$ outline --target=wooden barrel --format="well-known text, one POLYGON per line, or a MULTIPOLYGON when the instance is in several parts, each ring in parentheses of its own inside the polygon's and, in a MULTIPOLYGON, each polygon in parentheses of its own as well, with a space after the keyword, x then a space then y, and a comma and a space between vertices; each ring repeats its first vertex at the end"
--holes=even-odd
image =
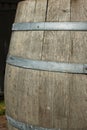
POLYGON ((87 18, 87 1, 85 0, 39 0, 26 0, 28 1, 23 1, 19 3, 17 11, 11 39, 9 52, 7 60, 6 72, 5 77, 5 93, 6 111, 6 115, 8 120, 9 130, 19 130, 17 129, 24 130, 48 130, 52 129, 65 130, 79 130, 77 129, 83 130, 87 130, 87 74, 86 76, 87 70, 87 32, 83 30, 87 30, 86 22, 87 18), (78 23, 72 23, 76 21, 78 23))

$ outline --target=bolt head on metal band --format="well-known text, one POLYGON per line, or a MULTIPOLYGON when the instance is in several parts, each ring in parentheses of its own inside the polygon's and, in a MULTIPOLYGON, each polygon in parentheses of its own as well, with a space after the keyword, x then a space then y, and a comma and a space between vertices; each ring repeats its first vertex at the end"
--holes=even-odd
POLYGON ((14 23, 12 29, 13 30, 18 31, 16 30, 23 31, 21 30, 26 31, 87 31, 87 22, 30 22, 28 23, 14 23))
POLYGON ((87 74, 87 64, 82 64, 68 63, 56 62, 48 61, 34 60, 26 59, 13 56, 8 56, 7 61, 8 64, 19 67, 27 69, 37 70, 46 71, 54 72, 67 73, 71 73, 76 74, 74 73, 79 74, 87 74))

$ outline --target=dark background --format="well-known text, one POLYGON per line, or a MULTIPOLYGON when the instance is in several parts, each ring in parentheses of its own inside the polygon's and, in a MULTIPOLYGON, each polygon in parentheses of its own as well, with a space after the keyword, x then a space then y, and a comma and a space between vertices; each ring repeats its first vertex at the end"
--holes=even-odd
POLYGON ((0 0, 0 98, 4 96, 4 77, 5 71, 6 59, 8 51, 10 40, 11 35, 11 31, 12 25, 14 21, 16 11, 18 3, 20 0, 0 0))

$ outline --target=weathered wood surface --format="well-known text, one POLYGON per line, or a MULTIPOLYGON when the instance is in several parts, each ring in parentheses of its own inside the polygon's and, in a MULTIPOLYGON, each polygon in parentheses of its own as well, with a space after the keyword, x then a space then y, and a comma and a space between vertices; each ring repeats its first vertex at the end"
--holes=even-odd
MULTIPOLYGON (((62 73, 57 73, 42 71, 31 70, 27 70, 20 68, 7 65, 6 69, 5 84, 5 97, 7 110, 7 114, 17 120, 39 126, 50 128, 59 128, 62 130, 79 130, 77 129, 86 130, 87 128, 87 86, 86 75, 81 75, 62 73)), ((15 56, 32 59, 38 60, 57 61, 61 62, 82 63, 87 63, 87 43, 86 45, 87 37, 87 32, 74 32, 58 31, 60 32, 54 31, 39 31, 37 32, 33 31, 27 32, 29 31, 17 31, 12 33, 12 36, 10 46, 9 54, 15 56)), ((61 21, 86 21, 86 10, 87 2, 84 0, 44 0, 27 0, 19 4, 15 20, 15 22, 33 22, 54 21, 56 22, 61 21)), ((9 128, 9 130, 16 130, 13 128, 9 128)))
MULTIPOLYGON (((7 75, 5 85, 6 83, 6 88, 8 88, 9 89, 4 91, 6 91, 6 96, 4 97, 8 97, 7 104, 7 113, 11 115, 10 116, 14 117, 14 118, 24 122, 26 121, 27 123, 34 124, 38 125, 39 123, 39 97, 38 99, 39 93, 39 89, 41 80, 40 79, 40 72, 36 71, 29 70, 25 70, 18 68, 7 66, 7 72, 5 73, 12 75, 12 78, 7 75), (10 106, 12 106, 11 109, 10 111, 10 106), (26 76, 21 76, 24 75, 26 76), (9 80, 9 85, 8 83, 9 80), (13 90, 14 92, 11 91, 13 90), (20 102, 23 101, 22 103, 20 102), (20 83, 21 81, 21 85, 20 83), (11 97, 11 101, 10 99, 11 97), (26 90, 23 90, 24 89, 26 90)), ((42 34, 45 32, 14 32, 12 35, 9 53, 12 55, 20 56, 25 58, 25 57, 33 59, 40 59, 41 57, 42 48, 43 38, 44 35, 42 34), (21 39, 20 37, 21 35, 21 39)), ((32 0, 30 1, 22 2, 19 4, 15 20, 15 22, 28 22, 45 21, 46 6, 47 2, 46 0, 40 1, 32 0)), ((11 127, 10 129, 12 129, 11 127)))
MULTIPOLYGON (((74 128, 83 129, 81 128, 87 129, 87 76, 85 75, 72 75, 70 87, 70 109, 69 120, 69 124, 70 128, 74 128)), ((72 51, 71 56, 71 62, 78 63, 87 63, 87 32, 71 32, 71 36, 72 48, 71 53, 72 51)), ((71 5, 71 21, 87 21, 87 1, 83 0, 72 0, 71 5)))

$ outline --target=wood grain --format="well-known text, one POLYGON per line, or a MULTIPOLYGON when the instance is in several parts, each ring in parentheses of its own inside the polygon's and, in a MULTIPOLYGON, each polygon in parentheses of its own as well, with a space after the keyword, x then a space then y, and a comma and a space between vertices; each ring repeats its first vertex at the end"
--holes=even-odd
MULTIPOLYGON (((75 128, 75 130, 82 129, 80 130, 87 129, 87 76, 85 75, 72 75, 70 87, 70 111, 69 124, 69 128, 75 128)), ((71 62, 78 63, 87 63, 87 32, 71 32, 72 49, 71 52, 71 62)), ((72 0, 71 5, 71 21, 87 21, 87 14, 86 16, 87 10, 86 12, 87 8, 87 1, 83 0, 82 2, 82 0, 78 0, 76 1, 72 0)))
MULTIPOLYGON (((8 64, 7 66, 6 73, 13 76, 13 78, 7 76, 6 74, 5 83, 5 97, 8 97, 7 101, 6 99, 7 113, 14 118, 23 122, 29 123, 32 124, 36 125, 40 124, 38 122, 38 90, 37 92, 39 85, 39 72, 35 72, 31 70, 26 70, 9 66, 8 64), (11 93, 10 90, 10 88, 11 89, 11 93), (24 75, 26 76, 21 76, 24 75), (37 76, 37 80, 36 78, 37 76), (10 82, 10 86, 9 84, 10 82), (15 86, 15 90, 14 88, 15 86), (12 91, 13 89, 13 93, 12 91), (9 93, 10 92, 10 95, 9 93)), ((12 34, 9 52, 10 55, 13 55, 26 58, 36 59, 40 59, 41 57, 42 46, 43 36, 43 32, 30 32, 22 31, 24 32, 17 31, 19 32, 13 32, 12 34)), ((47 1, 45 0, 43 0, 43 2, 39 0, 40 1, 34 0, 30 0, 32 1, 27 1, 21 2, 19 3, 16 15, 15 22, 29 22, 44 21, 45 19, 46 7, 47 1)), ((12 127, 9 127, 9 129, 12 129, 12 127)))
MULTIPOLYGON (((49 84, 48 86, 52 87, 50 91, 52 96, 51 102, 52 116, 52 126, 50 127, 59 128, 63 128, 67 129, 67 125, 69 113, 69 79, 70 75, 66 74, 56 73, 51 73, 51 75, 48 74, 47 77, 50 77, 49 84)), ((49 32, 45 32, 44 39, 42 55, 42 60, 53 61, 65 62, 69 62, 70 52, 71 47, 70 34, 69 32, 59 31, 60 32, 52 31, 47 31, 49 32)), ((51 21, 55 22, 62 21, 70 21, 70 0, 57 0, 59 1, 53 0, 49 0, 48 2, 48 6, 47 17, 46 21, 51 21)))
MULTIPOLYGON (((5 99, 7 111, 7 114, 17 120, 30 124, 47 128, 59 128, 62 130, 79 130, 77 129, 86 130, 87 128, 87 84, 86 80, 87 76, 83 75, 72 74, 51 72, 43 71, 39 71, 14 67, 10 65, 6 65, 5 86, 5 99)), ((87 61, 86 56, 87 58, 87 46, 86 42, 87 32, 81 32, 59 31, 13 31, 10 44, 9 55, 36 60, 56 61, 60 62, 77 63, 86 63, 87 61)), ((16 15, 15 22, 42 22, 46 21, 48 22, 71 21, 86 21, 86 8, 87 2, 84 0, 44 0, 43 1, 39 0, 28 0, 19 3, 16 15)), ((9 130, 15 130, 15 128, 9 126, 9 130)))

